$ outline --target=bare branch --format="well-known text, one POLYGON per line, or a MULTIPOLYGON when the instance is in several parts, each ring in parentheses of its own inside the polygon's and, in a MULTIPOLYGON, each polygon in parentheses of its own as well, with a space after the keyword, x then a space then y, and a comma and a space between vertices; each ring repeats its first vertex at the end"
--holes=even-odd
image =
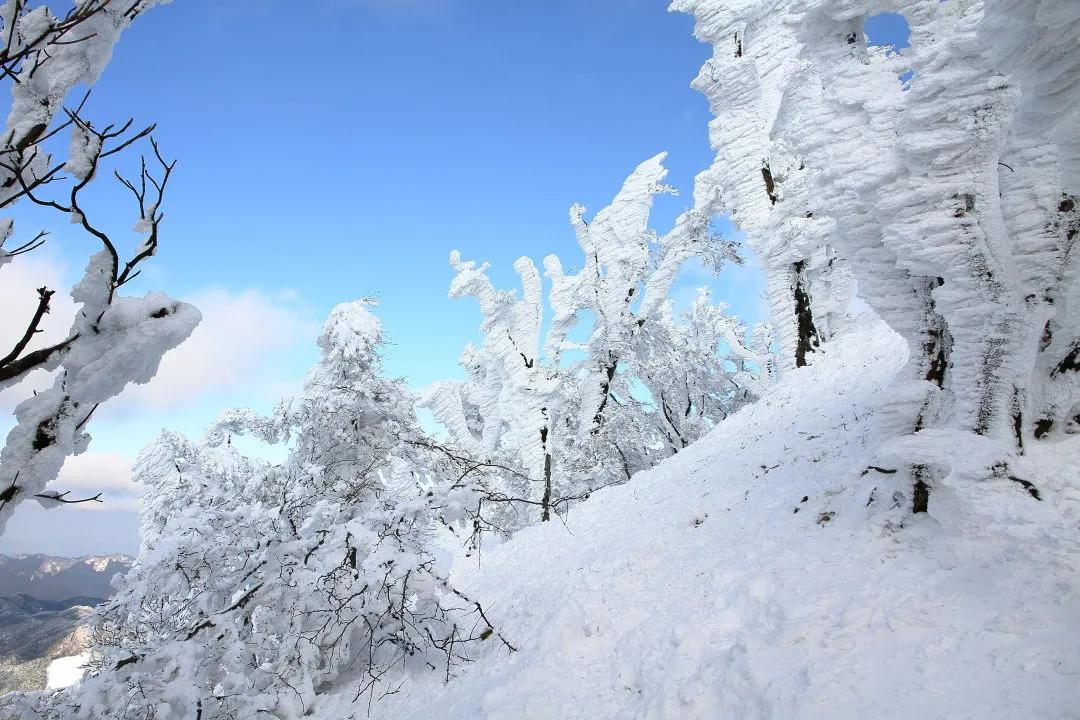
POLYGON ((64 504, 76 504, 88 502, 104 502, 100 499, 102 492, 91 497, 74 500, 69 500, 65 498, 72 491, 65 491, 61 493, 56 491, 46 491, 35 495, 33 497, 57 501, 64 504))
POLYGON ((48 235, 47 231, 42 230, 31 240, 12 250, 6 252, 7 257, 12 257, 27 253, 32 251, 43 245, 48 235))
POLYGON ((35 333, 39 332, 38 327, 45 314, 49 313, 51 297, 56 293, 43 286, 37 289, 39 299, 37 308, 23 336, 16 344, 13 350, 6 356, 0 359, 0 369, 17 359, 29 343, 35 333))
POLYGON ((55 345, 28 353, 20 359, 0 368, 0 382, 13 379, 49 362, 55 353, 64 352, 80 335, 75 335, 55 345))

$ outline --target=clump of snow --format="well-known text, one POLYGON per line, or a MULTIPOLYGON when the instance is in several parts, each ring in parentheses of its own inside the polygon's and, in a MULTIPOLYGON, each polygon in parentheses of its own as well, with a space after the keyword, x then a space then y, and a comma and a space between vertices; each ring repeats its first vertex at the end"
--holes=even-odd
POLYGON ((71 139, 68 159, 62 168, 80 181, 88 179, 95 169, 97 161, 102 151, 102 139, 100 135, 89 132, 83 125, 76 123, 71 133, 71 139))
POLYGON ((47 668, 47 688, 52 689, 66 688, 80 681, 85 671, 84 667, 89 659, 89 653, 82 653, 78 655, 58 658, 52 661, 47 668))
MULTIPOLYGON (((972 452, 983 438, 933 435, 921 439, 926 453, 955 459, 932 499, 928 514, 911 515, 904 473, 890 474, 889 459, 913 449, 882 445, 892 436, 888 413, 879 411, 908 354, 904 341, 868 312, 831 343, 817 365, 792 372, 762 400, 736 413, 698 443, 624 485, 598 492, 565 521, 527 528, 479 560, 460 560, 453 569, 454 584, 485 603, 488 615, 518 651, 512 654, 493 643, 445 684, 433 676, 416 678, 372 707, 375 719, 676 718, 1062 718, 1080 708, 1080 545, 1076 529, 1080 514, 1080 437, 1040 443, 1018 462, 1041 498, 987 466, 994 453, 972 452)), ((353 706, 351 693, 320 703, 316 717, 364 717, 368 708, 353 706)))

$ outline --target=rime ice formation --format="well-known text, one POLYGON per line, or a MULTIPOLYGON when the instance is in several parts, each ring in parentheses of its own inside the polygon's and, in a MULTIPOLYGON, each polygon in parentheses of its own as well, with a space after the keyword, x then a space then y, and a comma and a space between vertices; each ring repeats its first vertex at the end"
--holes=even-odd
POLYGON ((426 389, 421 401, 467 453, 506 465, 507 530, 527 522, 521 508, 538 505, 541 520, 602 486, 620 482, 687 447, 735 409, 761 395, 773 374, 767 328, 757 327, 748 339, 746 328, 703 291, 688 314, 677 320, 670 297, 680 267, 707 247, 724 260, 735 259, 730 243, 710 237, 706 215, 692 210, 679 218, 673 230, 661 237, 648 227, 654 195, 674 191, 661 183, 667 174, 660 154, 636 167, 610 205, 586 221, 584 207, 574 204, 569 215, 584 259, 580 267, 568 273, 557 256, 548 255, 542 263, 551 288, 545 305, 540 273, 529 257, 520 258, 514 266, 521 279, 523 296, 495 289, 486 274, 487 266, 463 261, 456 251, 450 258, 457 275, 450 286, 450 298, 475 297, 483 314, 481 345, 467 347, 461 361, 468 376, 465 381, 445 380, 426 389), (581 344, 568 339, 574 328, 588 333, 581 344), (585 354, 584 359, 570 359, 567 350, 585 354), (545 312, 550 313, 550 327, 545 328, 545 312))
POLYGON ((909 431, 935 425, 997 438, 1017 453, 1032 439, 1080 429, 1080 259, 1074 247, 1080 222, 1075 202, 1080 186, 1080 4, 1048 0, 944 1, 811 0, 797 3, 748 0, 675 0, 672 8, 695 14, 697 36, 715 48, 693 85, 709 98, 715 117, 709 127, 717 161, 697 179, 697 207, 730 212, 762 259, 785 366, 800 365, 833 334, 855 279, 862 298, 912 347, 906 382, 896 393, 909 431), (866 45, 863 19, 885 11, 902 14, 911 26, 911 47, 899 55, 866 45), (898 76, 914 72, 905 85, 898 76))

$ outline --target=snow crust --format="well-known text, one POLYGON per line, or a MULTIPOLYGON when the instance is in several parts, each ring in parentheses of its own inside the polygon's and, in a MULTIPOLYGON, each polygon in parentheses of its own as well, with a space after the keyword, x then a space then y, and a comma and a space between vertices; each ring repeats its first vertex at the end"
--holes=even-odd
MULTIPOLYGON (((624 485, 598 492, 565 521, 527 528, 495 550, 454 565, 454 584, 485 603, 489 617, 519 650, 511 655, 494 643, 446 685, 434 676, 411 679, 398 693, 373 704, 374 718, 592 719, 605 718, 1045 718, 1075 717, 1080 704, 1080 549, 1076 529, 1080 516, 1080 437, 1041 443, 1018 461, 1043 498, 1040 502, 1018 483, 991 478, 987 437, 941 431, 892 441, 892 420, 883 408, 890 384, 907 360, 906 343, 868 312, 828 345, 817 365, 790 372, 764 399, 736 413, 695 445, 624 485), (895 443, 914 443, 948 467, 928 514, 915 515, 892 499, 908 479, 887 473, 894 458, 912 451, 895 443)), ((344 695, 315 709, 324 718, 363 717, 368 711, 344 695)))

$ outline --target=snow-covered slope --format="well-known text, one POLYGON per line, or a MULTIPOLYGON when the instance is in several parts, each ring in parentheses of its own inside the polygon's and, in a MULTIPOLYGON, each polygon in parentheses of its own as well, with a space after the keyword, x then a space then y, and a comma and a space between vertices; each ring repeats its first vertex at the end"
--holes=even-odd
MULTIPOLYGON (((996 449, 980 445, 976 436, 938 436, 893 448, 905 457, 922 451, 952 463, 952 470, 932 495, 929 514, 913 516, 888 463, 889 418, 876 411, 907 354, 904 341, 867 313, 810 367, 791 373, 762 401, 737 413, 699 443, 623 486, 598 493, 566 519, 527 529, 496 550, 455 567, 454 582, 485 605, 489 617, 518 650, 510 654, 494 640, 447 684, 436 672, 371 705, 372 718, 429 719, 776 718, 1080 718, 1080 438, 1037 444, 1013 469, 1035 486, 1042 500, 1009 478, 994 479, 989 467, 996 449)), ((316 709, 319 717, 364 717, 369 703, 345 695, 316 709)))
POLYGON ((85 665, 90 659, 90 655, 87 651, 76 655, 66 656, 55 659, 47 667, 47 688, 63 688, 68 687, 80 681, 85 672, 85 665))

